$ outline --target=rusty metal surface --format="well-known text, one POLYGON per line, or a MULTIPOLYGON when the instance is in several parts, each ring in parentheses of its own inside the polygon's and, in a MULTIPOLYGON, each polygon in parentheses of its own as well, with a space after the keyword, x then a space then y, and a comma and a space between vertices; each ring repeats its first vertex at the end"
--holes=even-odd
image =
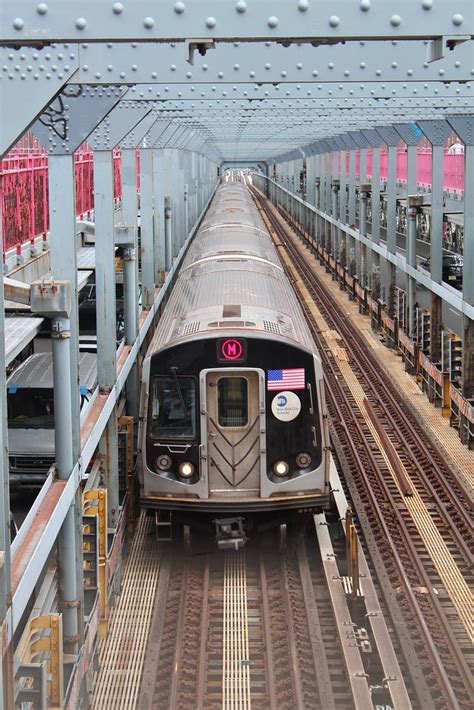
MULTIPOLYGON (((36 236, 46 233, 49 229, 48 192, 48 154, 37 143, 30 141, 8 154, 0 164, 0 198, 2 202, 0 213, 3 217, 3 252, 29 241, 33 241, 36 236)), ((94 209, 93 152, 86 144, 75 153, 76 215, 86 215, 94 209)), ((114 199, 119 199, 121 195, 121 159, 119 150, 114 150, 114 199)))
POLYGON ((377 573, 387 589, 396 593, 395 616, 403 621, 402 635, 409 666, 424 702, 434 707, 469 707, 470 673, 468 666, 470 642, 461 622, 463 589, 468 577, 470 524, 467 500, 464 491, 437 447, 421 432, 416 418, 399 400, 399 395, 385 372, 377 367, 369 348, 350 326, 340 308, 315 274, 314 258, 288 238, 288 229, 282 227, 275 212, 269 210, 268 215, 280 240, 285 242, 304 284, 306 311, 317 333, 319 350, 325 362, 326 384, 332 421, 332 436, 340 458, 346 466, 347 484, 357 503, 357 511, 367 536, 377 541, 376 555, 382 564, 377 573), (410 477, 414 492, 413 497, 403 498, 380 439, 363 403, 365 396, 369 399, 410 477), (445 575, 439 561, 449 548, 450 560, 462 583, 447 593, 447 585, 452 583, 445 575), (344 338, 348 357, 339 358, 320 333, 330 331, 344 338), (415 678, 420 669, 425 678, 415 678), (318 307, 309 306, 313 298, 318 307), (435 550, 433 534, 437 539, 435 550))

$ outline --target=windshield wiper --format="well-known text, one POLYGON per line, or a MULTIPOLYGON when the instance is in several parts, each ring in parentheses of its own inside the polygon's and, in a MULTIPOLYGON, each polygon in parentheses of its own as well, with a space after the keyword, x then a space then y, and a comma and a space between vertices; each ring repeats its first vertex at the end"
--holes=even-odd
POLYGON ((171 367, 170 369, 176 388, 180 401, 182 408, 183 408, 184 418, 185 422, 188 418, 185 402, 177 374, 177 367, 171 367))

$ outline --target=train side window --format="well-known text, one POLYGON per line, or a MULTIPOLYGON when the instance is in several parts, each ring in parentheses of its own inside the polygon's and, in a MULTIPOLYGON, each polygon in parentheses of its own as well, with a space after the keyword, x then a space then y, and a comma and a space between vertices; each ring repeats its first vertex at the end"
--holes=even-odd
POLYGON ((218 380, 218 422, 220 427, 245 427, 248 423, 248 383, 245 378, 235 377, 223 377, 218 380))
POLYGON ((175 380, 170 376, 154 376, 151 383, 148 425, 148 435, 155 439, 163 438, 182 439, 196 438, 196 381, 190 377, 178 377, 179 389, 175 380))

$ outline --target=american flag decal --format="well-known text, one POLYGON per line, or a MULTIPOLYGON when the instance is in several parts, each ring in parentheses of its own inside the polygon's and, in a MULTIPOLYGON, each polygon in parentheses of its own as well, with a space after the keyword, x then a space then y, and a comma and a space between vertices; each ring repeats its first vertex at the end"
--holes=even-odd
POLYGON ((292 369, 285 369, 269 370, 267 373, 267 391, 278 390, 296 390, 305 388, 305 372, 304 368, 294 368, 292 369))

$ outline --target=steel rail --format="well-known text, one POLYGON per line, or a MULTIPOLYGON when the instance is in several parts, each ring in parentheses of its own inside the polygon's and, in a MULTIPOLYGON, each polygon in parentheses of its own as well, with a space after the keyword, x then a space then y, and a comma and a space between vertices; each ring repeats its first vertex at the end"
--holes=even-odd
MULTIPOLYGON (((427 626, 426 621, 414 595, 410 581, 398 556, 397 550, 386 527, 384 518, 377 501, 368 485, 368 495, 372 497, 373 510, 377 512, 379 522, 384 530, 392 549, 393 557, 397 562, 399 576, 402 580, 408 597, 411 601, 414 613, 415 612, 434 666, 444 689, 445 698, 449 698, 450 706, 454 708, 458 705, 451 683, 447 677, 445 668, 441 660, 433 638, 427 626)), ((346 396, 341 387, 341 383, 336 377, 334 372, 334 380, 331 387, 326 388, 333 402, 337 412, 339 421, 344 429, 348 448, 352 449, 353 455, 359 466, 363 466, 356 448, 344 420, 345 416, 340 409, 335 399, 334 393, 335 389, 339 389, 343 400, 346 396)), ((432 599, 432 604, 437 610, 437 615, 444 627, 452 649, 458 661, 465 686, 467 689, 465 671, 465 660, 460 651, 459 647, 452 636, 450 627, 446 622, 444 614, 437 603, 437 599, 432 599)), ((418 572, 425 581, 427 588, 431 587, 429 579, 425 575, 424 569, 409 538, 405 541, 415 559, 418 572)), ((379 466, 366 442, 366 433, 361 430, 360 423, 354 422, 358 429, 361 442, 365 445, 367 454, 376 472, 379 466)), ((284 243, 287 239, 286 230, 281 226, 272 212, 267 210, 268 217, 279 237, 284 243)), ((257 195, 257 201, 263 206, 263 199, 257 195)), ((404 521, 399 517, 399 521, 403 531, 404 521)), ((298 268, 302 268, 300 263, 298 268)))
POLYGON ((269 705, 268 706, 269 710, 277 710, 278 706, 275 692, 274 661, 272 643, 270 617, 268 596, 267 579, 262 552, 260 550, 259 561, 259 569, 260 583, 262 598, 262 617, 264 632, 265 652, 266 672, 267 670, 266 684, 268 692, 269 705))

